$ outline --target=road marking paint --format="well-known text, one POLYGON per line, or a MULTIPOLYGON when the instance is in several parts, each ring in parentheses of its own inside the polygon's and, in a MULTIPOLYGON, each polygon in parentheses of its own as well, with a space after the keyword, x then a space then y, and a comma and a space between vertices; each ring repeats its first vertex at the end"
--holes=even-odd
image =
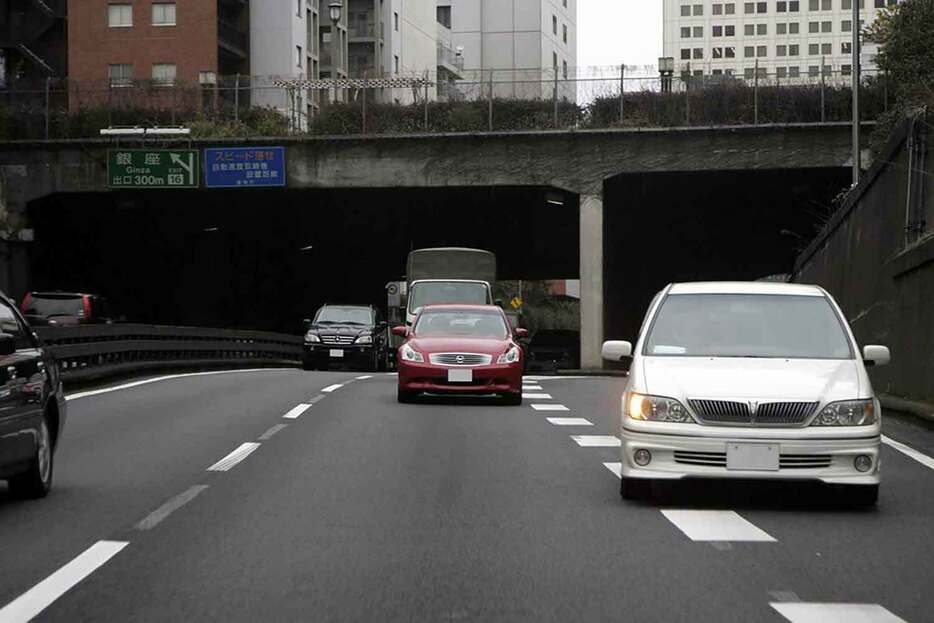
POLYGON ((618 478, 621 478, 621 463, 617 462, 606 462, 602 464, 618 478))
POLYGON ((883 435, 882 435, 881 439, 883 443, 902 453, 930 469, 934 469, 934 459, 902 443, 883 435))
POLYGON ((572 435, 571 438, 581 447, 621 447, 621 442, 619 438, 614 436, 606 436, 596 435, 592 436, 584 435, 572 435))
POLYGON ((359 376, 354 379, 356 380, 367 380, 373 378, 373 376, 371 375, 362 375, 364 376, 359 376))
POLYGON ((270 428, 257 439, 260 441, 264 441, 268 440, 277 433, 287 427, 287 424, 280 423, 275 425, 270 428))
POLYGON ((534 410, 541 411, 570 411, 566 406, 558 404, 531 404, 531 406, 534 410))
POLYGON ((311 404, 303 403, 296 406, 282 416, 287 419, 297 419, 307 410, 313 405, 311 404))
POLYGON ((243 444, 219 461, 208 468, 207 471, 228 471, 239 463, 260 447, 261 444, 253 442, 248 442, 243 444))
POLYGON ((66 396, 67 401, 108 393, 164 381, 183 378, 240 373, 273 372, 279 372, 291 370, 287 368, 260 368, 258 369, 226 370, 178 374, 156 377, 127 383, 110 387, 71 394, 66 396))
POLYGON ((326 393, 331 393, 339 389, 345 385, 343 384, 334 384, 322 389, 321 392, 326 393))
POLYGON ((733 511, 685 510, 661 510, 662 514, 693 541, 725 541, 738 542, 742 541, 775 542, 774 538, 751 523, 733 511))
POLYGON ((566 418, 558 417, 553 417, 551 418, 546 418, 551 424, 559 426, 593 426, 593 423, 584 418, 580 418, 570 417, 566 418))
POLYGON ((800 602, 796 603, 780 602, 773 602, 769 605, 791 623, 905 623, 905 620, 895 615, 880 605, 874 604, 842 603, 812 603, 800 602))
POLYGON ((545 393, 527 393, 523 392, 523 399, 533 399, 548 400, 552 399, 552 395, 545 393))
POLYGON ((523 390, 536 391, 540 391, 544 389, 539 385, 523 385, 523 390))
POLYGON ((108 541, 98 541, 84 552, 8 604, 0 610, 0 623, 20 623, 34 618, 61 596, 105 563, 129 544, 128 542, 108 541))
POLYGON ((191 501, 208 487, 207 485, 195 485, 182 493, 172 498, 160 507, 148 515, 135 526, 139 530, 149 530, 153 528, 161 522, 172 513, 191 501))

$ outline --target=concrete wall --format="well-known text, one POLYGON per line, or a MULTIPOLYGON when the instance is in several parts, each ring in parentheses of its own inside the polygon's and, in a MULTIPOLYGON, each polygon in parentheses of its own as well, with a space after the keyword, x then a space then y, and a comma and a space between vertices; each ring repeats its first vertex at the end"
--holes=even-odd
POLYGON ((881 154, 858 188, 854 190, 820 236, 797 260, 795 281, 820 284, 833 294, 842 307, 860 344, 881 344, 891 347, 893 360, 891 366, 869 369, 875 391, 915 400, 934 401, 934 322, 931 315, 934 303, 934 154, 930 153, 934 144, 922 120, 913 125, 906 121, 894 134, 885 153, 881 154), (918 159, 924 149, 928 152, 923 163, 918 159), (910 148, 915 148, 909 164, 910 148))

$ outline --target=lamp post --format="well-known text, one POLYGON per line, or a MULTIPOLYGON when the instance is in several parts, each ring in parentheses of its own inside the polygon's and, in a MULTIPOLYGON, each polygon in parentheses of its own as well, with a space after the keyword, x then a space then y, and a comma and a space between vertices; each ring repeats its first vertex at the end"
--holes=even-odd
POLYGON ((331 64, 332 66, 331 72, 334 85, 333 100, 336 104, 338 100, 338 89, 339 67, 341 56, 341 46, 338 25, 341 19, 343 4, 341 0, 332 0, 329 4, 329 16, 332 23, 331 36, 332 58, 331 64))
POLYGON ((658 60, 659 73, 661 77, 661 91, 664 93, 671 93, 672 79, 674 71, 674 57, 660 57, 658 60))
POLYGON ((852 89, 852 111, 853 123, 852 132, 853 152, 852 157, 853 161, 852 182, 854 186, 859 183, 861 175, 860 131, 859 92, 861 70, 860 65, 860 39, 859 0, 852 0, 852 89))

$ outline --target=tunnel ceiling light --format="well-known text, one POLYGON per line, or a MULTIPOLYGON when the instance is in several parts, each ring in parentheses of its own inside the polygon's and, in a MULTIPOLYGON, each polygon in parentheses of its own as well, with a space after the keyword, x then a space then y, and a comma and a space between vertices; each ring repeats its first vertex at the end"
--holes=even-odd
POLYGON ((220 231, 220 228, 215 226, 211 226, 213 227, 208 227, 203 229, 203 232, 206 232, 211 233, 220 231))
POLYGON ((546 195, 546 201, 548 204, 564 206, 565 204, 565 199, 563 194, 554 192, 548 192, 546 195))
POLYGON ((136 126, 113 126, 100 130, 100 136, 141 136, 145 135, 146 131, 144 128, 136 126))
POLYGON ((299 249, 300 252, 306 252, 314 249, 313 245, 308 245, 299 249))

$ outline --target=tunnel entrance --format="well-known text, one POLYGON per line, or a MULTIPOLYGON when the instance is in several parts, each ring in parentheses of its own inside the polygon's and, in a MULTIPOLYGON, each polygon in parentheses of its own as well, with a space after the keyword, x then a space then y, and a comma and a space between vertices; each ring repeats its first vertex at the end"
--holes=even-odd
POLYGON ((31 258, 31 290, 77 290, 107 295, 115 307, 133 322, 273 330, 297 333, 302 321, 325 302, 386 305, 385 283, 403 277, 407 253, 416 247, 465 246, 489 249, 497 254, 500 279, 578 278, 579 217, 577 196, 542 187, 420 189, 177 191, 52 195, 30 204, 30 219, 37 235, 31 258))
POLYGON ((777 274, 790 273, 795 258, 830 214, 834 197, 850 184, 850 170, 842 168, 700 172, 675 172, 617 176, 605 184, 604 213, 604 255, 605 335, 607 339, 635 339, 652 296, 670 282, 718 280, 754 280, 777 274))

